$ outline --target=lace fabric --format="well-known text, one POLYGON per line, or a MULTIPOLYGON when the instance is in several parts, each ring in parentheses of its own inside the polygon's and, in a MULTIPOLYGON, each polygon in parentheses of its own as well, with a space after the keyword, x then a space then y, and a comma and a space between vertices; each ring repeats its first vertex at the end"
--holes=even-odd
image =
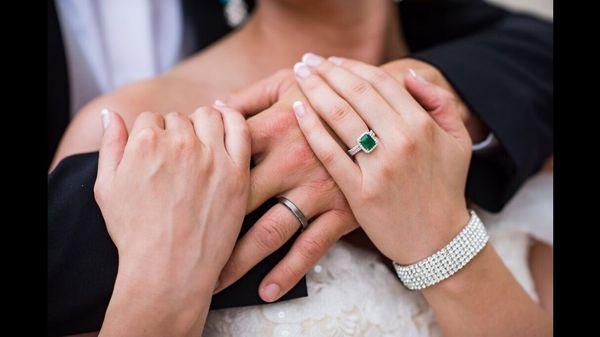
MULTIPOLYGON (((307 275, 309 297, 273 304, 211 311, 207 319, 203 337, 234 336, 238 337, 263 336, 290 337, 296 336, 319 337, 323 336, 348 337, 377 337, 397 336, 400 330, 405 337, 430 336, 442 336, 441 331, 430 308, 420 292, 406 289, 380 258, 377 252, 359 248, 343 241, 337 242, 307 275)), ((500 214, 493 215, 481 210, 476 210, 488 229, 491 242, 504 262, 518 281, 532 298, 537 301, 527 259, 530 235, 552 244, 552 173, 542 173, 530 180, 500 214)))

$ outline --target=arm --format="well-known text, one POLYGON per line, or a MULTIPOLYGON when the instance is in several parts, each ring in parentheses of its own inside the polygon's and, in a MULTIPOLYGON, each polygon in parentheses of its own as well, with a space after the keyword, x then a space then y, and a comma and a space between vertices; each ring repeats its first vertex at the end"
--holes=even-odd
MULTIPOLYGON (((460 0, 428 2, 406 0, 399 5, 405 36, 412 51, 410 56, 415 62, 428 64, 443 76, 438 84, 448 84, 462 99, 471 115, 464 117, 472 132, 479 119, 500 142, 498 151, 488 155, 477 155, 473 157, 467 185, 467 197, 489 211, 499 211, 529 176, 537 171, 553 151, 553 29, 551 23, 528 16, 511 13, 480 1, 460 0)), ((413 65, 403 66, 401 60, 389 64, 387 68, 400 77, 413 65)), ((426 78, 429 70, 421 70, 426 78)))
MULTIPOLYGON (((420 79, 414 75, 405 78, 406 91, 398 81, 377 68, 353 60, 332 59, 336 64, 323 60, 316 66, 297 72, 298 81, 309 103, 298 101, 294 105, 298 122, 309 144, 343 192, 363 229, 381 252, 392 260, 402 265, 409 265, 430 256, 451 241, 469 220, 464 193, 472 144, 451 93, 420 79), (366 124, 376 133, 380 144, 370 153, 358 153, 352 161, 322 124, 327 124, 349 148, 355 141, 356 130, 365 130, 366 124), (342 117, 321 108, 327 104, 347 102, 352 108, 342 117)), ((496 254, 489 243, 463 268, 423 290, 423 294, 433 309, 446 336, 548 336, 553 332, 550 316, 529 298, 496 254)))
MULTIPOLYGON (((118 266, 117 250, 106 229, 106 224, 94 197, 93 188, 98 165, 98 152, 70 156, 64 159, 48 177, 48 335, 57 336, 99 330, 114 287, 118 266)), ((291 248, 292 241, 285 243, 266 258, 250 269, 240 280, 212 298, 211 309, 250 305, 263 303, 257 293, 257 288, 265 274, 279 262, 291 248)), ((245 217, 242 229, 243 235, 275 202, 269 201, 245 217)), ((289 293, 282 297, 283 300, 306 296, 306 284, 302 281, 295 285, 289 293)), ((100 125, 100 118, 96 112, 94 122, 100 125)))
POLYGON ((107 230, 117 249, 119 261, 116 283, 102 325, 100 336, 120 336, 125 331, 132 336, 193 336, 201 333, 218 276, 232 250, 241 226, 249 189, 250 139, 245 120, 234 110, 224 107, 211 108, 201 107, 189 116, 171 112, 164 117, 157 113, 143 113, 136 119, 129 136, 123 121, 117 114, 104 110, 101 115, 104 132, 98 162, 98 172, 94 188, 95 197, 106 221, 107 230))

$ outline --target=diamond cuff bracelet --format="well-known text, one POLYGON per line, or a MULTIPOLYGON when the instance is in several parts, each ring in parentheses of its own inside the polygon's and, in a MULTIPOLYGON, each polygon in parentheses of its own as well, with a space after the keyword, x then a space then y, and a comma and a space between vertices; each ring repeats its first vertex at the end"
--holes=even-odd
POLYGON ((412 290, 420 290, 434 285, 451 276, 462 268, 481 251, 488 241, 489 237, 485 229, 483 224, 475 212, 471 210, 469 221, 461 231, 452 241, 439 251, 428 257, 420 261, 410 265, 405 266, 393 263, 398 276, 405 286, 412 290))

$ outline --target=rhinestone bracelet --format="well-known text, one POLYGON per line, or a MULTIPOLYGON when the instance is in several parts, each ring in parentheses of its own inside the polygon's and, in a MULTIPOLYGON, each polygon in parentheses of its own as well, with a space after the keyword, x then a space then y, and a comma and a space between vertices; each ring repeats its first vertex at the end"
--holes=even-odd
POLYGON ((486 244, 489 238, 483 224, 475 212, 471 210, 469 221, 461 231, 452 241, 439 251, 428 257, 420 261, 410 265, 405 266, 393 263, 398 276, 405 286, 412 290, 417 290, 426 288, 436 284, 449 277, 461 269, 475 256, 480 252, 486 244))

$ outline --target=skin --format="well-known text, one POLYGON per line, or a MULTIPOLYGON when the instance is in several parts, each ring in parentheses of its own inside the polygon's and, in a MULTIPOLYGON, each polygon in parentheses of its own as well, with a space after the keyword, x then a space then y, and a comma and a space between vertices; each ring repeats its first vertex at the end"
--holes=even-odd
MULTIPOLYGON (((432 85, 414 73, 405 79, 407 90, 423 104, 417 104, 398 82, 379 69, 360 62, 336 58, 331 62, 312 54, 294 67, 298 81, 308 100, 294 102, 294 110, 301 129, 311 147, 343 192, 361 226, 380 251, 390 259, 404 265, 413 263, 425 258, 441 248, 454 237, 467 222, 469 217, 464 196, 465 183, 471 154, 471 139, 448 92, 432 85), (325 127, 324 122, 348 146, 352 144, 354 136, 370 129, 374 130, 381 142, 371 154, 358 153, 353 161, 325 127), (332 110, 330 106, 344 106, 344 109, 332 110)), ((451 277, 423 290, 423 294, 435 313, 445 336, 552 336, 552 321, 549 314, 531 300, 499 258, 492 245, 488 244, 470 263, 451 277)))
POLYGON ((115 113, 102 114, 106 129, 100 150, 98 174, 94 189, 97 202, 106 221, 108 231, 118 250, 119 262, 116 282, 100 333, 101 336, 121 336, 125 330, 128 336, 196 336, 201 333, 219 273, 229 257, 240 229, 248 194, 250 149, 249 133, 244 119, 238 112, 220 106, 218 110, 202 107, 189 116, 173 113, 164 116, 148 112, 140 114, 128 136, 123 120, 115 113))
MULTIPOLYGON (((255 12, 245 25, 206 50, 192 57, 165 74, 151 80, 132 84, 94 100, 80 111, 65 133, 53 165, 69 154, 98 150, 102 133, 97 121, 97 112, 106 107, 121 112, 128 129, 140 112, 149 110, 164 113, 172 111, 192 111, 198 106, 212 102, 215 98, 228 97, 227 104, 247 115, 252 142, 253 161, 258 165, 251 171, 250 193, 245 211, 249 213, 270 197, 284 195, 294 202, 312 222, 297 240, 289 254, 264 278, 259 287, 259 294, 266 301, 276 300, 292 288, 305 273, 310 270, 331 245, 358 226, 342 193, 309 148, 293 116, 292 103, 304 97, 290 71, 280 71, 265 80, 257 81, 282 68, 288 68, 308 49, 327 55, 344 55, 372 64, 385 64, 380 68, 401 80, 411 67, 427 79, 452 91, 451 87, 440 72, 429 64, 409 58, 400 59, 409 53, 399 28, 399 19, 393 4, 386 0, 363 1, 359 0, 291 1, 260 1, 255 12)), ((297 220, 285 207, 276 205, 237 243, 231 259, 223 271, 217 292, 236 281, 261 260, 285 243, 299 227, 297 220)), ((487 135, 487 130, 456 96, 455 100, 473 141, 479 141, 487 135)))

